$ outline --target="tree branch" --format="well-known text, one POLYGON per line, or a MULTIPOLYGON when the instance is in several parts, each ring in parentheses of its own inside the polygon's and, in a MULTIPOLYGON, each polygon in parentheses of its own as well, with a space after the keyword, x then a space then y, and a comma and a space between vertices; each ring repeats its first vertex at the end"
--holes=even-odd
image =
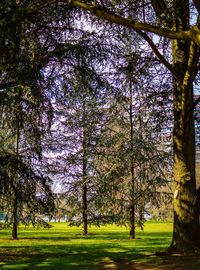
POLYGON ((154 43, 149 36, 145 33, 141 31, 137 31, 139 35, 143 37, 147 42, 150 46, 153 51, 158 58, 172 74, 173 74, 174 78, 178 80, 179 79, 179 75, 172 66, 163 56, 159 51, 154 43))
POLYGON ((151 32, 157 35, 171 39, 182 40, 193 40, 199 47, 200 45, 200 30, 198 26, 197 25, 193 26, 190 30, 184 31, 174 31, 164 28, 162 28, 145 23, 122 17, 100 6, 78 0, 65 0, 70 6, 80 8, 90 12, 99 18, 116 24, 128 27, 136 31, 145 30, 143 31, 151 32))

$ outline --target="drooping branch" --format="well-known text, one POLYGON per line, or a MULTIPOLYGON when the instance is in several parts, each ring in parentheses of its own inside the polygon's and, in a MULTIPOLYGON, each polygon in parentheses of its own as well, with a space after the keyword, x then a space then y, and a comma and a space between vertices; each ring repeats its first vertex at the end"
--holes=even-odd
POLYGON ((116 24, 128 27, 136 31, 140 31, 143 30, 149 32, 151 32, 157 35, 171 39, 184 40, 193 40, 199 47, 200 45, 200 30, 198 26, 198 25, 193 26, 190 30, 184 31, 176 31, 170 30, 166 28, 163 28, 146 23, 144 23, 120 16, 105 8, 97 5, 86 2, 85 2, 78 0, 66 0, 67 3, 72 7, 76 7, 90 12, 99 18, 116 24))

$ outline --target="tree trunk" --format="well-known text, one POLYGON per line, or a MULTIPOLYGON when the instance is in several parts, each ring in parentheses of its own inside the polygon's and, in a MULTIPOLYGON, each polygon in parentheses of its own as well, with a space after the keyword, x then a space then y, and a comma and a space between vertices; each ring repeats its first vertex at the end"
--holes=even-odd
POLYGON ((82 146, 83 148, 83 152, 82 171, 83 177, 82 196, 82 215, 83 231, 83 235, 87 235, 88 231, 88 224, 87 209, 88 205, 87 204, 87 185, 86 181, 87 175, 87 139, 86 124, 87 126, 86 119, 86 109, 85 102, 84 100, 83 107, 83 142, 82 146))
POLYGON ((60 209, 58 209, 57 212, 57 220, 59 224, 60 222, 60 209))
POLYGON ((88 227, 87 214, 87 187, 85 183, 83 186, 82 204, 83 203, 82 209, 82 213, 83 229, 83 235, 87 235, 88 231, 88 227))
MULTIPOLYGON (((173 41, 172 45, 173 53, 173 64, 175 69, 179 74, 179 78, 174 81, 173 99, 174 113, 173 147, 174 169, 174 221, 173 238, 169 251, 190 252, 198 246, 198 230, 199 230, 197 209, 195 173, 195 135, 193 109, 194 105, 193 98, 193 83, 195 75, 195 69, 198 59, 198 50, 196 46, 193 42, 183 41, 173 41)), ((178 0, 180 1, 175 1, 178 7, 176 15, 175 30, 187 30, 189 23, 189 12, 186 12, 188 3, 188 1, 178 0)))
MULTIPOLYGON (((13 222, 12 233, 12 237, 14 240, 18 239, 18 204, 19 204, 18 188, 18 163, 17 166, 17 172, 14 172, 13 181, 14 181, 13 186, 14 197, 13 200, 13 222)), ((18 114, 17 115, 16 119, 17 123, 16 138, 16 152, 17 160, 19 157, 19 152, 20 134, 20 118, 18 114)), ((21 91, 19 91, 18 96, 18 106, 20 106, 20 101, 21 91)))
POLYGON ((15 193, 15 197, 13 201, 13 221, 12 232, 12 236, 13 240, 17 240, 18 238, 18 201, 17 196, 15 193))
POLYGON ((173 147, 174 151, 174 225, 173 238, 171 246, 171 249, 182 251, 190 250, 198 245, 198 217, 196 201, 195 167, 195 140, 194 125, 192 109, 192 87, 182 94, 182 98, 180 98, 180 91, 184 91, 180 87, 175 92, 176 97, 174 101, 175 112, 174 119, 173 147))
POLYGON ((130 208, 130 231, 129 233, 130 239, 135 239, 135 190, 134 192, 135 188, 134 173, 133 163, 132 165, 131 163, 131 170, 130 175, 131 175, 130 192, 131 197, 130 208))
POLYGON ((130 151, 131 149, 130 158, 130 217, 129 215, 130 221, 130 231, 129 233, 130 239, 135 239, 135 182, 134 167, 133 148, 133 136, 134 138, 133 129, 133 99, 132 101, 133 95, 132 90, 132 86, 131 75, 129 79, 130 80, 129 91, 129 98, 130 102, 129 107, 129 112, 130 130, 130 151))

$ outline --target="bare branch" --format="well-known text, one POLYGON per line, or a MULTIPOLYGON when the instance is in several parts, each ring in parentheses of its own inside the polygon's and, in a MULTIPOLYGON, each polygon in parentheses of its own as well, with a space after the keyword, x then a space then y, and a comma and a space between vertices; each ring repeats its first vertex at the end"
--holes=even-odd
POLYGON ((145 33, 141 31, 138 31, 138 34, 144 38, 148 43, 152 49, 155 54, 158 58, 172 74, 173 74, 174 78, 178 80, 179 76, 179 75, 172 66, 163 56, 159 51, 154 43, 149 36, 145 33))

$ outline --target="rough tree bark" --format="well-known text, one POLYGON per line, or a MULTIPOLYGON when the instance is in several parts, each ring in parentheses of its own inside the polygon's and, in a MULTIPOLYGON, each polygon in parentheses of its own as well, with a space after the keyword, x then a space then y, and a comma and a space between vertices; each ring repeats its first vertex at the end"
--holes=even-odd
POLYGON ((172 243, 170 249, 172 251, 189 251, 198 246, 198 229, 199 231, 198 217, 196 201, 195 167, 195 153, 194 130, 193 111, 192 106, 193 102, 192 93, 192 87, 184 89, 183 85, 175 81, 174 92, 174 125, 173 140, 174 162, 174 226, 172 243))
MULTIPOLYGON (((198 49, 193 41, 172 41, 172 47, 173 65, 175 70, 180 73, 178 79, 174 79, 173 94, 174 121, 173 138, 174 171, 174 226, 172 243, 170 249, 173 251, 189 251, 195 248, 199 245, 198 240, 199 227, 198 220, 196 189, 195 174, 195 140, 194 117, 193 113, 194 107, 193 88, 193 84, 198 57, 198 49)), ((175 13, 175 18, 174 27, 176 31, 189 30, 189 1, 179 0, 175 0, 174 3, 176 8, 175 13)))

